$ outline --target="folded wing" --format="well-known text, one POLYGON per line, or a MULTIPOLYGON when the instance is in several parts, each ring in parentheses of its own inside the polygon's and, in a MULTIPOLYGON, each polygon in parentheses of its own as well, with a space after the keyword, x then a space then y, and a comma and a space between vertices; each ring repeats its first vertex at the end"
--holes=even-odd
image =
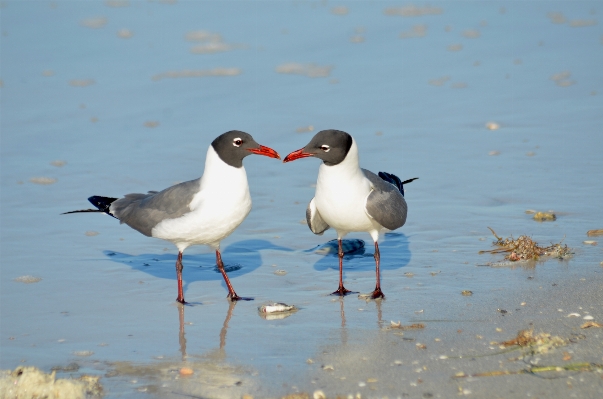
POLYGON ((112 203, 110 209, 112 214, 119 219, 121 223, 124 223, 147 236, 152 236, 152 230, 157 224, 166 219, 170 219, 179 218, 190 211, 189 205, 195 194, 199 192, 200 188, 200 179, 179 183, 160 192, 152 191, 146 194, 142 194, 138 193, 128 194, 123 198, 119 199, 112 203))
POLYGON ((307 208, 306 213, 306 220, 308 225, 310 229, 314 234, 321 235, 330 227, 322 218, 315 205, 315 199, 313 198, 310 202, 307 208))
POLYGON ((397 185, 388 182, 366 169, 362 169, 366 177, 371 182, 372 190, 367 197, 365 210, 368 215, 384 227, 390 230, 394 230, 404 225, 407 217, 407 205, 405 200, 397 185))

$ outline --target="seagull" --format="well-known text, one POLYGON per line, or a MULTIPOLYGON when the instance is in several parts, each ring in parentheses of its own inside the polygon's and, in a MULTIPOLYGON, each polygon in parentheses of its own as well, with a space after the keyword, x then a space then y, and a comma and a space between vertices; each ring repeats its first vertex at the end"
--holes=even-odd
POLYGON ((331 129, 318 132, 304 148, 292 152, 286 156, 283 163, 306 157, 317 157, 323 161, 319 169, 315 195, 308 205, 306 212, 306 221, 313 234, 322 235, 330 226, 336 230, 338 239, 339 271, 339 288, 331 294, 343 296, 352 292, 343 286, 343 257, 342 240, 349 232, 369 232, 374 242, 375 248, 374 257, 376 265, 376 288, 369 296, 374 299, 384 297, 380 284, 380 255, 378 241, 380 233, 397 229, 405 224, 407 216, 407 206, 404 196, 404 185, 418 178, 402 181, 395 175, 383 172, 378 175, 359 167, 359 156, 356 141, 346 132, 331 129))
POLYGON ((252 205, 246 172, 242 162, 247 155, 255 154, 280 159, 279 153, 270 148, 258 144, 249 133, 233 130, 218 136, 208 148, 203 176, 198 179, 177 184, 161 191, 150 191, 146 194, 137 193, 127 194, 121 199, 101 196, 93 196, 87 199, 98 209, 77 210, 65 213, 94 212, 102 212, 110 215, 146 236, 158 238, 172 242, 178 249, 176 268, 178 291, 177 301, 185 305, 182 281, 182 256, 185 249, 192 245, 206 245, 215 250, 217 266, 225 281, 229 292, 227 297, 232 301, 251 299, 239 297, 234 290, 224 269, 220 251, 220 242, 231 234, 243 221, 250 212, 252 205))

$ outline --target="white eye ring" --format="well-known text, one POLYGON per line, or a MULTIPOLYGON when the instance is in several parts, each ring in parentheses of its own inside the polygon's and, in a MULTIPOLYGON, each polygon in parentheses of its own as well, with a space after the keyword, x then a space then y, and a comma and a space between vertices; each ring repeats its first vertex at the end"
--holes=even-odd
POLYGON ((330 147, 327 145, 323 145, 320 147, 324 152, 328 152, 330 151, 330 147))
POLYGON ((233 146, 238 147, 240 147, 243 142, 241 138, 235 138, 233 141, 233 146))

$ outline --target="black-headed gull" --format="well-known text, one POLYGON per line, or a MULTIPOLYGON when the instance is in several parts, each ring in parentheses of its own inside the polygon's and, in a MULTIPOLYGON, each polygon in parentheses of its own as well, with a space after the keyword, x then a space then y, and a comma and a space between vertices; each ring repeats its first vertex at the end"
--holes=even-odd
POLYGON ((179 249, 176 265, 178 288, 177 302, 185 303, 182 285, 182 255, 185 249, 192 245, 207 245, 214 249, 216 254, 216 262, 229 291, 228 296, 231 300, 248 299, 239 297, 234 290, 225 271, 220 252, 220 242, 234 231, 243 221, 250 212, 252 205, 246 172, 242 162, 247 155, 256 154, 280 159, 279 154, 272 149, 258 144, 249 133, 233 130, 218 136, 211 144, 207 152, 204 172, 202 178, 177 184, 159 192, 151 191, 146 194, 133 193, 119 199, 109 197, 93 196, 88 199, 97 209, 75 211, 66 213, 89 212, 105 212, 145 235, 170 241, 179 249))
POLYGON ((359 166, 358 146, 352 136, 345 132, 337 130, 324 130, 317 133, 304 148, 290 153, 282 162, 287 162, 306 157, 317 157, 323 161, 319 169, 315 195, 307 207, 306 218, 308 225, 313 233, 321 234, 330 227, 335 228, 338 237, 339 249, 339 288, 331 294, 345 295, 351 292, 344 287, 342 269, 343 259, 342 240, 349 232, 368 232, 374 241, 375 249, 374 255, 376 266, 376 288, 370 295, 374 299, 384 297, 380 285, 380 256, 378 242, 380 233, 397 229, 405 224, 407 215, 407 206, 404 196, 403 185, 416 179, 407 180, 403 182, 396 176, 385 172, 379 172, 379 176, 359 166))

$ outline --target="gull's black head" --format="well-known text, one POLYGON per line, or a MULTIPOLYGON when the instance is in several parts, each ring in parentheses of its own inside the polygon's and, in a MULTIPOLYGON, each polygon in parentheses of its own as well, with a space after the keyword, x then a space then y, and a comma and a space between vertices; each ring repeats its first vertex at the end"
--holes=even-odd
POLYGON ((348 133, 338 130, 331 129, 318 132, 305 147, 289 154, 284 160, 285 163, 297 159, 312 156, 319 158, 328 166, 336 165, 342 162, 346 157, 352 145, 353 139, 348 133))
POLYGON ((256 142, 250 134, 240 131, 232 130, 217 137, 211 144, 215 151, 224 162, 231 166, 239 168, 242 167, 242 160, 247 156, 253 154, 263 155, 274 158, 280 159, 278 153, 272 149, 261 145, 256 142))

